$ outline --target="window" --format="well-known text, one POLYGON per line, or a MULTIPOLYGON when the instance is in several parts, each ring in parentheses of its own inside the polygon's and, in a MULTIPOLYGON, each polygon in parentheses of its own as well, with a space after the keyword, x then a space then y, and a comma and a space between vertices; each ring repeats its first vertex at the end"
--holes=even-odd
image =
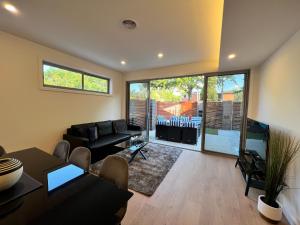
POLYGON ((44 85, 47 86, 51 86, 68 88, 77 89, 82 89, 82 74, 78 72, 74 72, 69 70, 56 67, 45 64, 43 65, 44 77, 44 85))
POLYGON ((100 78, 95 76, 89 75, 84 74, 84 90, 91 91, 101 92, 104 93, 108 93, 108 88, 109 88, 108 84, 108 80, 106 79, 100 78))
POLYGON ((79 90, 93 92, 109 94, 110 79, 105 78, 95 75, 91 74, 81 71, 62 66, 46 62, 43 62, 43 86, 48 87, 52 87, 66 89, 79 90))

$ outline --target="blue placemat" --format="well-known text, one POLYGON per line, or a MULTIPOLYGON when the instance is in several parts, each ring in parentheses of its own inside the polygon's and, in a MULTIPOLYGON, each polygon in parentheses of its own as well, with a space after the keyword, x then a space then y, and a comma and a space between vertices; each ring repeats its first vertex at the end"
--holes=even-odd
POLYGON ((27 194, 37 189, 42 186, 42 183, 41 183, 30 176, 24 172, 23 173, 19 181, 12 187, 4 191, 0 192, 0 206, 2 206, 10 202, 27 194))

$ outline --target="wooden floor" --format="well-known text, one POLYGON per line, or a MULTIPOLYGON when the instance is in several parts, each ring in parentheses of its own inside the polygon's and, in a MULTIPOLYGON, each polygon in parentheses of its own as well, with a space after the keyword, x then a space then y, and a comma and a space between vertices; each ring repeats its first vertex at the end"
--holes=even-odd
MULTIPOLYGON (((257 190, 250 189, 249 197, 244 197, 245 183, 241 176, 239 169, 234 167, 235 160, 231 158, 215 155, 200 153, 187 150, 183 152, 156 191, 153 196, 147 197, 134 191, 134 195, 129 201, 127 213, 121 225, 253 225, 268 224, 259 215, 256 209, 257 190)), ((286 224, 286 222, 282 222, 281 225, 286 224)))

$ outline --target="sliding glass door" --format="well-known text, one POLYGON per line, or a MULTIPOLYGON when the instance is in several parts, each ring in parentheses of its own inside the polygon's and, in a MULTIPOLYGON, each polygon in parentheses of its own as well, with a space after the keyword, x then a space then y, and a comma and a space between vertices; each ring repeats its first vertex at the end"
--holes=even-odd
POLYGON ((131 82, 127 82, 127 119, 129 123, 142 127, 143 131, 143 136, 154 143, 176 146, 192 150, 208 152, 217 152, 237 156, 243 147, 243 129, 246 119, 248 91, 248 71, 243 72, 215 74, 206 74, 203 76, 198 75, 175 78, 171 78, 131 82), (170 132, 165 131, 161 133, 162 128, 169 130, 170 132), (173 138, 175 130, 177 137, 173 138), (160 129, 159 133, 157 130, 158 124, 160 129))
POLYGON ((149 137, 149 133, 148 129, 149 125, 148 117, 149 113, 149 82, 130 82, 128 83, 127 84, 128 95, 127 110, 127 119, 128 123, 140 126, 142 129, 143 135, 148 141, 149 137))
POLYGON ((221 75, 207 76, 205 79, 205 93, 204 116, 203 125, 202 148, 203 151, 209 151, 238 156, 242 145, 243 123, 244 125, 245 118, 247 90, 247 85, 248 78, 246 73, 237 74, 221 75))
POLYGON ((196 151, 200 151, 200 140, 201 124, 203 104, 203 93, 204 75, 192 75, 194 76, 176 77, 172 78, 158 79, 150 81, 150 96, 149 133, 149 137, 151 142, 170 146, 174 146, 196 151))

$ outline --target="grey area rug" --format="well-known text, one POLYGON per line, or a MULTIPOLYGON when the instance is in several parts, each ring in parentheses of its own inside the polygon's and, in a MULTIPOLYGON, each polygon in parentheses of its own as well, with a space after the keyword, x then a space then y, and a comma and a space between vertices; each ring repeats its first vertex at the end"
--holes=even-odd
MULTIPOLYGON (((151 143, 143 148, 143 152, 147 159, 145 161, 139 153, 129 165, 129 189, 139 192, 146 195, 151 196, 155 191, 163 180, 166 175, 178 158, 183 151, 179 148, 151 143)), ((92 165, 91 169, 93 173, 98 174, 102 164, 102 160, 92 165)), ((127 150, 124 150, 116 154, 128 160, 131 158, 130 154, 131 152, 127 150)))

